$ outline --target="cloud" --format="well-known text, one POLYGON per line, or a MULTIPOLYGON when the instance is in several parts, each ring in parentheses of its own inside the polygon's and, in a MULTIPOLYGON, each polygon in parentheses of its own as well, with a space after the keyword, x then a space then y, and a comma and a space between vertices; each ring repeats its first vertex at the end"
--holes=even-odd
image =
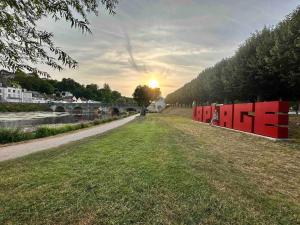
POLYGON ((124 31, 126 43, 126 48, 128 52, 129 56, 128 62, 129 62, 132 67, 133 68, 137 71, 139 72, 148 73, 148 71, 146 67, 146 65, 142 64, 141 65, 137 63, 135 58, 134 57, 133 53, 133 49, 132 47, 130 38, 126 31, 124 31))
POLYGON ((163 93, 165 95, 193 79, 205 68, 211 66, 223 58, 231 56, 242 42, 253 32, 260 29, 265 25, 274 25, 295 8, 299 4, 299 0, 250 0, 246 1, 228 0, 121 0, 118 6, 116 15, 112 16, 102 12, 98 17, 90 16, 93 35, 83 35, 64 23, 56 23, 51 20, 41 20, 41 26, 54 33, 56 44, 64 49, 73 57, 79 61, 79 67, 76 71, 68 69, 58 72, 41 65, 42 69, 50 72, 53 78, 70 77, 85 84, 95 83, 101 86, 104 82, 109 83, 112 88, 115 88, 130 97, 136 85, 146 83, 151 79, 158 79, 163 93))

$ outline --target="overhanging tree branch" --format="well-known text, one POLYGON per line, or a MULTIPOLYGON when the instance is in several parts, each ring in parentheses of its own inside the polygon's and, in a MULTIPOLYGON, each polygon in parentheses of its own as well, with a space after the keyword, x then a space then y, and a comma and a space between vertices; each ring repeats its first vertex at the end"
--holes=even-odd
POLYGON ((103 5, 110 14, 115 14, 115 7, 119 0, 41 0, 37 1, 31 0, 1 0, 0 5, 0 66, 10 70, 25 69, 31 72, 35 72, 41 75, 49 75, 45 72, 41 71, 32 65, 41 64, 45 64, 56 69, 61 70, 66 66, 70 68, 76 68, 79 63, 52 42, 53 34, 45 30, 38 30, 36 27, 37 21, 45 17, 50 17, 56 21, 63 20, 69 23, 71 27, 82 31, 82 33, 91 33, 87 16, 90 13, 98 15, 98 9, 99 5, 103 5))

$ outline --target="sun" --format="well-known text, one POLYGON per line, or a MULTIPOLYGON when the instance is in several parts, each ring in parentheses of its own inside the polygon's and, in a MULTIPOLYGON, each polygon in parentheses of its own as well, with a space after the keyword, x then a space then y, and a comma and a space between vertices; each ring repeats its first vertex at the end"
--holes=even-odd
POLYGON ((157 80, 150 80, 149 85, 151 88, 158 88, 159 85, 157 80))

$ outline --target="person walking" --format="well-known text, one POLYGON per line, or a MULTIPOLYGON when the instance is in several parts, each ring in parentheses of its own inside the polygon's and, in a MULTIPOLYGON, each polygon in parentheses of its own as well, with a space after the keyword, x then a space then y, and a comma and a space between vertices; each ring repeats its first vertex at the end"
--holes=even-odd
POLYGON ((213 126, 214 124, 214 123, 219 121, 219 114, 217 109, 216 107, 213 113, 212 120, 211 118, 210 125, 213 126))

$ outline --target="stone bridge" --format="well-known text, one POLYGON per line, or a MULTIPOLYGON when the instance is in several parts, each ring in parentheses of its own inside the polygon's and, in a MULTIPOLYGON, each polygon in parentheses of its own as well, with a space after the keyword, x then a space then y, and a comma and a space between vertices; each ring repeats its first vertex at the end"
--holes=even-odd
POLYGON ((50 102, 50 107, 53 112, 67 112, 71 114, 78 114, 76 115, 89 114, 97 113, 101 112, 114 114, 118 114, 126 112, 131 112, 133 111, 138 112, 140 111, 140 107, 133 105, 112 104, 94 103, 70 103, 56 102, 52 102, 51 104, 50 102))

